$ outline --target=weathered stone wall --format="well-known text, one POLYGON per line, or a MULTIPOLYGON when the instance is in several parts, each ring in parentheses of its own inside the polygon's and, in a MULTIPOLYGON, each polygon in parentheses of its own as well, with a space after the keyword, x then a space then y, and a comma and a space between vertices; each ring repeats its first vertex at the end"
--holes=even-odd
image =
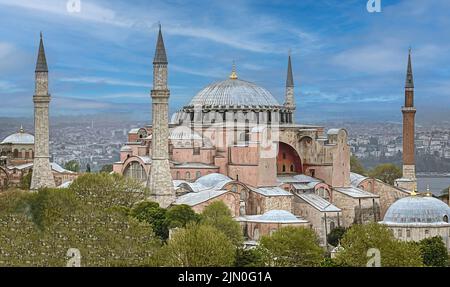
POLYGON ((354 198, 346 195, 335 190, 332 191, 333 198, 332 202, 335 206, 339 207, 342 211, 342 215, 341 226, 348 227, 353 224, 357 223, 361 223, 376 222, 380 220, 380 206, 378 198, 354 198))

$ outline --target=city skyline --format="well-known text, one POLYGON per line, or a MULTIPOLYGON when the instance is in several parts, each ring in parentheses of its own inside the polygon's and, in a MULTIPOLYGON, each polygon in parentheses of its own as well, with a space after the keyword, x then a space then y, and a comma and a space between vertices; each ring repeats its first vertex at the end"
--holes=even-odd
POLYGON ((7 109, 0 110, 0 117, 32 117, 32 78, 39 31, 43 30, 50 68, 50 92, 54 99, 51 116, 117 113, 150 120, 150 102, 152 50, 158 22, 162 23, 169 52, 171 97, 169 105, 171 114, 188 102, 199 90, 211 82, 225 79, 231 70, 232 62, 236 61, 239 77, 266 87, 279 102, 283 102, 285 73, 289 49, 292 55, 294 80, 298 87, 296 91, 297 115, 298 122, 314 122, 330 120, 400 120, 399 108, 402 104, 404 76, 409 46, 413 48, 413 66, 416 76, 416 104, 419 110, 418 120, 444 120, 450 100, 447 94, 449 68, 445 68, 449 58, 444 52, 448 48, 445 12, 450 4, 444 1, 383 1, 382 13, 367 13, 365 1, 307 1, 300 3, 271 1, 263 5, 253 1, 242 1, 238 3, 201 2, 197 5, 184 4, 180 1, 125 4, 121 1, 81 1, 81 12, 67 11, 66 1, 0 1, 2 21, 10 22, 20 18, 22 24, 10 29, 4 24, 0 30, 4 36, 0 43, 0 96, 7 109))

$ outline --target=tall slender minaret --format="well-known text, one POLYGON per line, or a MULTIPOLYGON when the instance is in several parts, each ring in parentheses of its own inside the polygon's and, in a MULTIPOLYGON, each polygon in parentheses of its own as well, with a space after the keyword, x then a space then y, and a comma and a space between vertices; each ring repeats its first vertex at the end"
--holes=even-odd
POLYGON ((40 35, 40 42, 38 56, 35 73, 35 95, 33 96, 34 108, 35 136, 35 152, 32 177, 30 190, 35 190, 47 187, 55 187, 55 183, 50 164, 49 147, 49 105, 51 97, 48 91, 48 70, 42 36, 42 32, 40 35))
POLYGON ((159 203, 161 207, 167 207, 175 201, 175 196, 170 169, 169 158, 169 136, 168 113, 168 102, 170 94, 167 83, 168 71, 167 67, 168 63, 163 39, 161 29, 159 25, 159 31, 155 54, 153 64, 153 88, 151 92, 152 102, 152 162, 150 174, 147 185, 150 189, 150 199, 159 203))
POLYGON ((415 144, 414 140, 415 136, 415 119, 416 109, 414 106, 414 85, 411 58, 411 49, 409 49, 407 72, 405 87, 405 103, 402 108, 403 120, 403 177, 397 180, 396 182, 399 187, 412 191, 416 189, 415 155, 415 144))
POLYGON ((288 111, 286 114, 286 122, 291 123, 293 122, 293 112, 294 114, 296 108, 294 94, 294 85, 292 69, 291 60, 291 56, 289 52, 288 61, 287 77, 286 81, 285 100, 284 106, 288 111))

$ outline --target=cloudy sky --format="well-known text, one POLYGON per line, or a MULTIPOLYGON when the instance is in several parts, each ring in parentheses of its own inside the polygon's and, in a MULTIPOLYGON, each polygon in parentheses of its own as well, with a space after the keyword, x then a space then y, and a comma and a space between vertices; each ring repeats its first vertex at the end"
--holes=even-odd
POLYGON ((400 120, 408 47, 413 48, 413 65, 416 88, 416 103, 419 119, 450 119, 450 0, 382 0, 382 13, 368 13, 366 9, 367 0, 293 0, 193 1, 179 0, 153 1, 133 0, 81 0, 81 12, 74 12, 67 8, 67 0, 0 0, 0 116, 32 117, 33 78, 40 31, 43 32, 50 74, 52 100, 51 115, 86 115, 100 113, 117 113, 150 119, 150 96, 152 67, 158 20, 162 24, 169 61, 170 108, 172 112, 188 102, 207 83, 227 78, 235 60, 239 77, 266 87, 282 103, 283 98, 288 52, 292 52, 298 122, 318 122, 328 120, 400 120))

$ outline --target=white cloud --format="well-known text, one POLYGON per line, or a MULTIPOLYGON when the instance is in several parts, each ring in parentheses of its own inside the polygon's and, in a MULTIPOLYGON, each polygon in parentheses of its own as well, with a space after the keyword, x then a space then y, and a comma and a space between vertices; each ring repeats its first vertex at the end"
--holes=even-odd
POLYGON ((143 87, 147 88, 149 87, 151 83, 145 82, 139 82, 122 80, 100 77, 71 77, 69 78, 65 77, 67 78, 62 78, 58 79, 59 81, 64 82, 82 83, 89 84, 99 84, 117 86, 143 87))

